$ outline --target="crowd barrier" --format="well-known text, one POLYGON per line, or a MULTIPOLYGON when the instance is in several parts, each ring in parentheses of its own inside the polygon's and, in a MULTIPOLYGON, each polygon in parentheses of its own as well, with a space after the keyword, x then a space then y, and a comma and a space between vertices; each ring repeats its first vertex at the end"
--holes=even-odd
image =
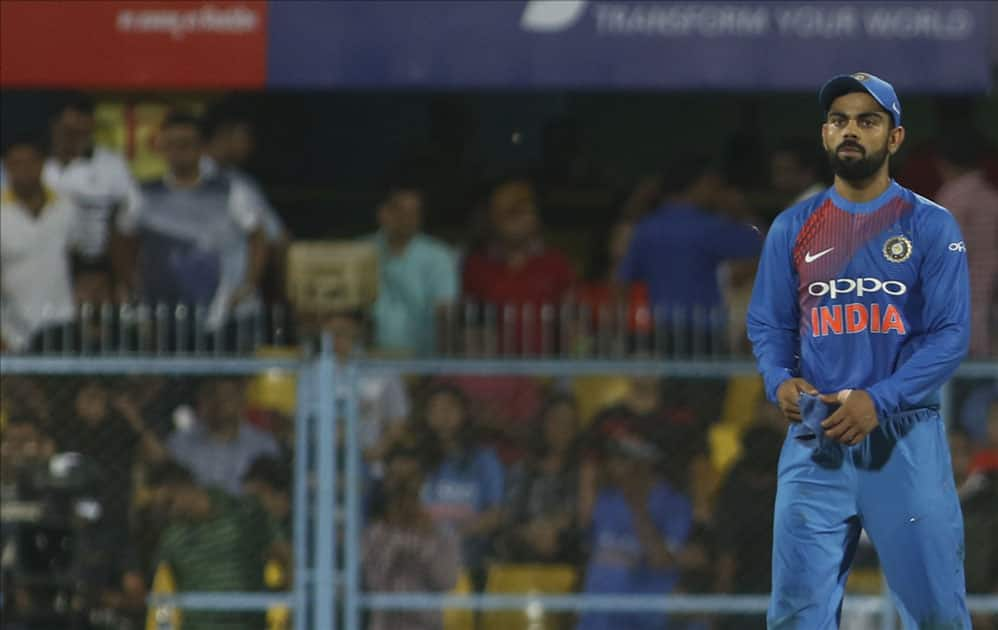
MULTIPOLYGON (((674 614, 761 614, 765 609, 768 597, 723 595, 616 596, 517 594, 366 593, 362 585, 361 560, 363 464, 359 444, 359 416, 356 396, 348 396, 345 405, 337 405, 333 384, 343 379, 352 384, 364 374, 447 374, 510 375, 567 378, 598 374, 637 375, 692 378, 725 378, 756 373, 752 362, 744 359, 638 359, 504 358, 399 360, 358 359, 344 366, 335 359, 331 337, 325 336, 315 349, 290 359, 213 356, 22 356, 4 355, 0 361, 1 376, 155 375, 159 376, 279 373, 295 377, 293 502, 293 580, 287 592, 188 592, 150 597, 151 617, 159 630, 171 629, 172 611, 291 611, 295 630, 359 630, 366 610, 462 610, 483 611, 516 610, 530 614, 557 611, 657 611, 674 614), (342 436, 344 448, 337 448, 338 436, 342 436)), ((894 609, 886 590, 883 595, 846 597, 845 612, 877 616, 883 629, 896 628, 894 609)), ((977 361, 964 364, 957 376, 966 379, 998 379, 998 361, 977 361)), ((998 595, 972 595, 971 610, 998 614, 998 595)), ((951 413, 951 396, 946 395, 943 406, 951 413)))

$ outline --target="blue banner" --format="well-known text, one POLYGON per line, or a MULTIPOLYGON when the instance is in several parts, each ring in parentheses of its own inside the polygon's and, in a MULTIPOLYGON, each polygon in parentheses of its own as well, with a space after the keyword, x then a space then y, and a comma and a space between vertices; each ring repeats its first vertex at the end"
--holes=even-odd
POLYGON ((992 2, 642 2, 619 0, 502 0, 426 1, 412 0, 356 2, 271 2, 267 84, 272 87, 460 88, 623 88, 761 90, 811 90, 833 74, 868 71, 890 79, 901 92, 985 91, 990 85, 992 2))

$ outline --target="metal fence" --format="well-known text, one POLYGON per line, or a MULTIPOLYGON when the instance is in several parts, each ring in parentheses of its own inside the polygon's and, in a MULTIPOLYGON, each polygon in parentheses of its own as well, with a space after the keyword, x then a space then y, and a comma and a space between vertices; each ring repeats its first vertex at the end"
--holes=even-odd
MULTIPOLYGON (((31 403, 17 388, 48 380, 41 397, 57 409, 71 405, 63 391, 80 392, 96 374, 108 377, 115 393, 142 392, 157 380, 161 392, 174 392, 167 428, 157 429, 164 440, 190 420, 176 408, 197 404, 198 385, 186 381, 226 375, 294 379, 294 404, 285 408, 284 445, 292 471, 289 537, 293 551, 286 571, 291 579, 272 590, 252 590, 154 593, 150 602, 152 628, 172 628, 177 610, 188 615, 181 628, 198 627, 196 612, 247 612, 268 616, 255 619, 271 628, 360 630, 383 613, 427 611, 448 630, 542 629, 570 627, 579 614, 602 611, 655 613, 672 620, 670 627, 703 628, 705 623, 736 620, 740 629, 761 621, 768 599, 764 592, 750 595, 712 592, 712 587, 665 595, 597 594, 583 592, 584 562, 559 573, 559 566, 498 560, 487 550, 476 574, 459 567, 454 576, 415 575, 414 582, 381 589, 365 564, 366 552, 381 539, 371 534, 379 519, 373 496, 396 496, 382 486, 393 471, 379 470, 379 457, 367 457, 369 402, 363 394, 371 379, 406 379, 409 385, 433 388, 449 378, 542 380, 550 391, 575 393, 580 400, 595 387, 593 379, 605 375, 619 379, 666 378, 698 396, 690 405, 740 403, 716 387, 756 374, 751 361, 716 357, 679 359, 459 358, 393 361, 357 358, 345 363, 335 357, 330 337, 320 347, 293 358, 232 358, 202 350, 200 356, 4 356, 0 362, 7 402, 31 403), (540 565, 541 570, 517 574, 517 569, 540 565)), ((846 596, 845 611, 857 628, 896 628, 892 603, 878 581, 875 589, 846 596)), ((955 386, 946 387, 946 417, 954 417, 977 385, 998 381, 998 363, 973 362, 963 365, 955 386)), ((971 606, 976 612, 998 614, 998 596, 972 595, 971 606)), ((72 583, 52 600, 54 613, 72 611, 72 583)), ((5 527, 19 515, 30 525, 30 505, 11 510, 3 509, 5 527)), ((19 603, 15 593, 4 592, 4 615, 19 603)), ((91 614, 87 622, 98 628, 100 618, 91 614)), ((527 441, 542 439, 532 427, 527 441)), ((468 550, 461 548, 459 564, 465 564, 468 550)), ((185 592, 182 578, 174 585, 185 592)), ((262 423, 270 432, 278 425, 262 423)), ((504 391, 493 392, 503 402, 504 391)))

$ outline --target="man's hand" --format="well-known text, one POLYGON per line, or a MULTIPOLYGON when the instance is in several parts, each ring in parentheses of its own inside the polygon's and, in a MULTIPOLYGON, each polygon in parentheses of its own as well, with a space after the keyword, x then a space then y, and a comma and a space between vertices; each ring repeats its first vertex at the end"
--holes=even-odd
POLYGON ((793 422, 801 422, 801 415, 799 401, 801 392, 816 395, 820 394, 816 388, 803 378, 790 378, 783 382, 779 387, 777 391, 777 401, 782 412, 787 420, 793 422))
POLYGON ((841 403, 840 407, 830 416, 822 422, 826 437, 850 446, 858 444, 879 425, 876 410, 873 400, 866 391, 857 389, 822 395, 821 401, 832 404, 841 403))

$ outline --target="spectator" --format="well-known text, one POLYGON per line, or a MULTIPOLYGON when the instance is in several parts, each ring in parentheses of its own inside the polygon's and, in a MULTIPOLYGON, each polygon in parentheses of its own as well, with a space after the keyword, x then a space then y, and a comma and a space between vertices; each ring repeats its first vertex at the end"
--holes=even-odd
POLYGON ((444 243, 421 232, 425 198, 423 189, 417 183, 397 182, 376 212, 380 230, 371 238, 378 250, 380 279, 377 301, 374 306, 375 344, 379 350, 427 357, 437 351, 436 336, 441 310, 455 300, 457 292, 457 269, 454 254, 444 243))
MULTIPOLYGON (((965 546, 967 550, 965 566, 967 592, 984 594, 998 592, 998 540, 994 537, 995 524, 998 520, 998 469, 972 472, 971 463, 972 442, 968 434, 960 430, 950 431, 949 440, 955 481, 961 501, 961 507, 964 519, 964 530, 965 546)), ((973 616, 973 628, 981 630, 998 630, 998 615, 977 614, 973 616)))
POLYGON ((5 145, 4 155, 7 187, 0 194, 0 313, 0 350, 21 351, 40 347, 62 332, 61 328, 73 320, 74 309, 70 267, 70 250, 76 247, 79 230, 77 209, 72 203, 57 196, 42 184, 45 149, 39 142, 26 138, 16 138, 5 145))
POLYGON ((580 446, 579 441, 580 423, 577 406, 573 398, 565 396, 555 396, 547 402, 541 414, 542 435, 530 458, 510 471, 504 514, 503 554, 512 562, 554 562, 575 564, 578 559, 578 507, 580 446))
POLYGON ((37 424, 18 414, 12 413, 7 417, 0 433, 0 500, 20 500, 28 498, 22 494, 30 486, 29 481, 38 469, 45 466, 55 451, 54 442, 41 431, 37 424))
POLYGON ((48 430, 59 451, 80 453, 93 461, 101 473, 100 496, 102 506, 109 516, 106 520, 121 527, 125 526, 131 502, 132 485, 132 471, 141 453, 146 461, 154 462, 166 459, 167 452, 156 435, 147 426, 141 412, 131 399, 125 394, 112 395, 113 384, 102 378, 87 378, 76 388, 69 414, 56 417, 48 430))
MULTIPOLYGON (((603 332, 603 318, 609 315, 612 321, 616 323, 614 296, 615 279, 619 277, 621 264, 627 252, 633 235, 634 225, 631 221, 623 220, 613 224, 609 231, 609 240, 605 229, 599 230, 592 250, 596 254, 587 275, 587 281, 579 291, 579 304, 589 311, 585 314, 579 313, 580 334, 584 340, 592 334, 590 325, 597 331, 603 332)), ((630 285, 627 297, 627 311, 626 330, 632 334, 648 334, 652 327, 651 310, 649 302, 647 286, 640 281, 630 285)), ((647 350, 648 346, 638 345, 637 350, 647 350)), ((590 349, 592 344, 586 344, 590 349)))
MULTIPOLYGON (((591 551, 582 592, 588 594, 664 595, 673 592, 679 581, 682 549, 692 527, 692 509, 688 500, 654 473, 661 452, 651 443, 625 431, 618 431, 611 441, 607 466, 609 484, 598 495, 590 527, 591 551)), ((579 619, 578 630, 661 630, 667 626, 662 613, 623 613, 585 612, 579 619)))
POLYGON ((203 144, 200 123, 196 118, 177 113, 168 116, 162 125, 160 139, 169 170, 162 179, 142 185, 140 201, 119 217, 118 228, 124 236, 119 241, 115 258, 119 277, 136 286, 145 301, 210 306, 206 326, 216 331, 234 311, 237 317, 255 315, 259 306, 257 290, 265 261, 265 241, 261 227, 260 197, 241 180, 202 172, 200 164, 203 144))
POLYGON ((981 167, 983 152, 978 132, 972 129, 942 138, 938 144, 938 168, 943 184, 936 196, 937 201, 951 212, 960 225, 965 243, 952 246, 964 246, 967 253, 970 277, 972 313, 970 353, 981 358, 994 353, 992 331, 998 320, 998 309, 994 306, 998 297, 998 208, 998 189, 988 181, 981 167))
POLYGON ((507 355, 553 350, 554 337, 544 349, 540 310, 542 306, 558 304, 575 284, 576 275, 567 257, 558 250, 546 247, 541 237, 541 227, 534 188, 528 180, 514 176, 500 178, 489 190, 486 205, 489 233, 483 246, 470 253, 463 267, 463 292, 465 297, 498 308, 499 341, 501 352, 507 355))
MULTIPOLYGON (((271 284, 272 292, 283 286, 284 264, 290 240, 290 236, 278 212, 272 207, 257 180, 246 171, 245 167, 255 149, 255 136, 252 121, 248 115, 231 107, 219 106, 209 113, 205 122, 205 149, 201 161, 201 169, 206 176, 220 173, 238 182, 254 193, 261 215, 261 224, 268 248, 266 273, 271 284)), ((268 295, 268 302, 276 301, 284 292, 280 291, 277 295, 268 295)))
POLYGON ((718 282, 718 266, 722 261, 757 257, 763 241, 755 227, 741 224, 709 211, 722 201, 718 194, 724 191, 723 181, 712 166, 709 158, 701 156, 685 156, 670 166, 664 174, 662 188, 666 201, 655 213, 638 223, 617 279, 622 283, 647 282, 652 304, 668 310, 674 324, 689 327, 694 309, 703 309, 703 316, 722 307, 718 282))
MULTIPOLYGON (((726 476, 718 495, 714 517, 719 558, 717 565, 716 592, 738 594, 760 594, 769 592, 771 577, 771 559, 773 519, 772 506, 775 502, 777 465, 784 435, 772 426, 762 425, 748 430, 742 437, 742 455, 726 476)), ((761 616, 736 616, 724 621, 721 627, 734 629, 765 628, 765 618, 761 616)))
MULTIPOLYGON (((661 378, 649 377, 631 377, 626 395, 622 400, 598 413, 589 430, 592 454, 599 458, 604 447, 616 430, 626 430, 651 443, 669 456, 660 460, 658 472, 675 487, 692 498, 697 521, 708 522, 710 515, 710 498, 716 474, 708 458, 707 435, 709 426, 704 418, 717 417, 707 401, 697 399, 683 400, 697 390, 704 389, 704 398, 715 390, 704 383, 698 383, 696 389, 686 386, 680 381, 674 381, 669 389, 661 378)), ((594 462, 591 456, 584 466, 583 515, 587 513, 593 501, 595 477, 592 469, 594 462)))
POLYGON ((827 186, 822 180, 821 173, 822 165, 825 161, 820 145, 816 140, 799 138, 785 141, 774 149, 770 157, 770 181, 773 189, 783 198, 791 200, 783 206, 794 205, 823 191, 827 186))
POLYGON ((88 283, 109 282, 109 278, 94 278, 89 276, 106 276, 108 269, 106 258, 109 252, 110 230, 113 214, 125 210, 137 200, 137 187, 126 162, 120 153, 96 145, 94 138, 95 126, 95 102, 88 95, 76 94, 66 99, 51 121, 51 155, 45 162, 43 177, 45 184, 74 203, 79 210, 79 258, 76 276, 85 275, 88 283))
POLYGON ((245 422, 245 407, 244 384, 236 378, 216 378, 203 383, 198 394, 196 423, 187 430, 177 430, 169 437, 167 445, 171 455, 178 463, 189 469, 198 483, 208 487, 218 488, 234 495, 242 493, 240 481, 254 460, 263 455, 278 456, 280 451, 273 437, 245 422))
MULTIPOLYGON (((982 131, 968 128, 968 123, 978 117, 975 108, 975 100, 967 95, 938 97, 934 104, 934 115, 937 132, 934 137, 913 147, 907 154, 897 179, 900 184, 927 198, 936 199, 939 190, 943 184, 938 168, 939 156, 939 144, 943 138, 958 138, 962 140, 968 139, 965 134, 971 134, 970 141, 977 141, 986 136, 982 131)), ((992 143, 986 143, 981 165, 986 177, 993 186, 998 186, 998 152, 992 143)))
MULTIPOLYGON (((421 503, 420 495, 425 475, 422 450, 407 444, 400 444, 388 452, 385 457, 384 512, 365 530, 362 543, 365 586, 368 590, 383 592, 440 592, 452 590, 456 583, 459 569, 460 545, 456 537, 432 519, 421 503)), ((375 611, 371 617, 367 630, 443 630, 442 614, 438 611, 412 612, 375 611)))
MULTIPOLYGON (((173 573, 178 591, 237 592, 250 592, 262 589, 265 560, 285 543, 271 526, 266 514, 255 501, 229 496, 222 492, 200 487, 187 469, 168 461, 151 471, 147 481, 157 504, 164 512, 166 526, 158 543, 157 564, 166 564, 173 573)), ((255 630, 263 627, 261 616, 254 613, 227 613, 184 611, 183 630, 255 630)))
POLYGON ((484 375, 466 374, 446 378, 444 382, 458 387, 468 399, 471 411, 470 415, 478 437, 495 449, 503 464, 510 465, 521 460, 526 453, 528 440, 535 432, 544 395, 542 385, 534 377, 514 375, 484 375))
MULTIPOLYGON (((408 395, 404 384, 398 374, 359 374, 355 383, 340 377, 336 385, 336 398, 341 409, 345 409, 345 405, 352 390, 357 399, 357 408, 359 416, 359 439, 365 458, 369 462, 377 462, 381 457, 387 445, 393 442, 405 428, 410 410, 408 395)), ((366 324, 364 311, 357 309, 337 311, 326 320, 324 328, 333 334, 334 351, 342 365, 347 365, 350 361, 363 356, 366 324)))
POLYGON ((436 523, 443 525, 461 537, 463 550, 463 563, 477 584, 484 578, 485 558, 501 520, 501 505, 504 489, 504 472, 494 450, 476 445, 467 399, 459 389, 446 385, 436 385, 427 392, 423 413, 419 417, 418 434, 423 443, 432 445, 436 452, 422 491, 423 505, 436 523))

